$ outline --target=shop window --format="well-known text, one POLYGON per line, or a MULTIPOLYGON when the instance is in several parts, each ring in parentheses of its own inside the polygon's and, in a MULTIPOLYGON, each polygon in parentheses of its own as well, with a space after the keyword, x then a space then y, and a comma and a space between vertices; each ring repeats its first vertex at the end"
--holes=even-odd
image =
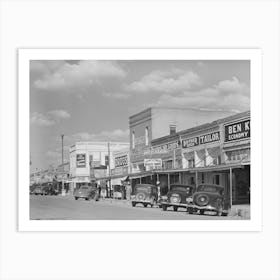
POLYGON ((148 146, 149 142, 149 130, 147 126, 145 129, 145 145, 148 146))
POLYGON ((201 175, 201 182, 202 184, 205 183, 205 174, 203 172, 201 175))
POLYGON ((220 183, 220 175, 218 174, 219 175, 214 175, 213 179, 213 183, 219 185, 220 183))
POLYGON ((132 149, 135 149, 135 133, 133 130, 132 135, 132 149))
POLYGON ((191 177, 190 178, 190 183, 191 185, 195 185, 195 177, 193 176, 191 177))

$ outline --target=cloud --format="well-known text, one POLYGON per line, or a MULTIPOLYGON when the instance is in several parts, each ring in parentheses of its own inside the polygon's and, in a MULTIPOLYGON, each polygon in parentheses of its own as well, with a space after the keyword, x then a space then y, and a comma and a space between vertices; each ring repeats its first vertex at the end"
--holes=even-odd
POLYGON ((35 112, 31 114, 30 120, 30 124, 34 125, 43 126, 51 126, 55 124, 55 121, 40 113, 36 112, 35 112))
POLYGON ((109 131, 105 130, 98 133, 94 133, 82 132, 74 134, 69 136, 65 135, 65 140, 70 144, 81 141, 123 141, 128 142, 129 140, 129 131, 128 129, 124 130, 120 129, 116 129, 109 131))
POLYGON ((46 113, 45 115, 41 113, 35 112, 32 113, 30 117, 30 123, 31 125, 46 126, 50 126, 54 125, 60 121, 60 120, 70 118, 70 114, 67 111, 63 110, 54 110, 46 113))
POLYGON ((146 75, 139 80, 124 86, 125 90, 128 92, 146 93, 148 92, 173 93, 185 91, 197 86, 199 86, 203 83, 197 73, 190 71, 185 71, 181 69, 175 68, 168 71, 161 71, 157 70, 153 71, 147 75, 146 75))
POLYGON ((205 110, 215 110, 219 111, 224 110, 235 112, 239 112, 247 110, 250 108, 250 92, 249 87, 245 83, 241 83, 235 76, 231 80, 227 80, 221 81, 215 85, 209 88, 202 89, 197 91, 185 91, 184 93, 175 95, 167 94, 161 95, 156 104, 156 105, 163 106, 172 106, 193 108, 205 110))
POLYGON ((67 93, 69 89, 73 90, 78 89, 92 87, 92 85, 100 84, 101 80, 108 77, 112 78, 121 79, 126 76, 126 72, 119 66, 117 62, 109 61, 88 60, 86 61, 79 61, 76 63, 71 63, 63 61, 33 62, 30 67, 31 73, 38 72, 42 75, 33 80, 33 86, 38 89, 48 91, 59 91, 67 93))
POLYGON ((105 97, 107 97, 115 99, 126 99, 130 97, 130 95, 124 92, 106 92, 102 94, 105 97))
POLYGON ((68 112, 64 110, 56 110, 52 111, 49 111, 47 114, 52 117, 58 119, 65 119, 70 118, 71 115, 68 112))

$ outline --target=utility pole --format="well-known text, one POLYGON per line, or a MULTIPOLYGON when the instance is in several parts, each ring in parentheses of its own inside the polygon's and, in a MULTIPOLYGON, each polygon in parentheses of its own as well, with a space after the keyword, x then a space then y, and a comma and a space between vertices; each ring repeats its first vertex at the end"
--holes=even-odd
MULTIPOLYGON (((109 175, 109 192, 111 195, 111 172, 110 157, 110 142, 108 142, 108 161, 109 175)), ((107 194, 108 196, 110 195, 108 194, 107 194)))
POLYGON ((63 175, 64 171, 64 140, 63 142, 64 138, 64 136, 65 135, 61 134, 62 144, 62 188, 61 193, 62 191, 62 196, 66 195, 65 194, 64 185, 63 175))

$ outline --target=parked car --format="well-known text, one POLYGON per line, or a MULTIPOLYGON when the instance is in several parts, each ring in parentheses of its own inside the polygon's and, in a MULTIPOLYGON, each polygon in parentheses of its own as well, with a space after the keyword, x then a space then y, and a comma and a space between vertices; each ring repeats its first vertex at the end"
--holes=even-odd
POLYGON ((113 185, 113 198, 116 199, 125 199, 125 186, 121 185, 113 185))
POLYGON ((177 212, 178 208, 182 207, 187 209, 188 206, 192 204, 193 197, 192 199, 192 197, 196 187, 189 185, 178 184, 174 184, 170 186, 170 190, 167 194, 166 196, 162 196, 160 201, 161 207, 163 211, 166 211, 168 207, 173 207, 173 210, 177 212))
POLYGON ((152 207, 156 205, 157 205, 158 199, 158 193, 157 188, 155 185, 147 184, 137 184, 135 187, 135 193, 132 197, 131 195, 132 207, 135 207, 137 203, 138 204, 142 204, 145 208, 146 207, 149 205, 152 207))
POLYGON ((39 185, 40 186, 35 186, 37 187, 33 190, 32 194, 37 195, 47 195, 47 192, 46 187, 39 185))
POLYGON ((210 184, 203 184, 198 186, 196 191, 193 195, 193 205, 187 208, 189 213, 196 211, 203 215, 205 211, 210 212, 208 211, 214 212, 219 216, 227 216, 230 209, 230 205, 229 200, 225 198, 225 189, 224 187, 220 185, 210 184))
POLYGON ((79 200, 77 199, 82 198, 86 200, 93 199, 97 200, 96 199, 96 195, 98 192, 97 188, 95 187, 93 187, 89 184, 83 184, 85 185, 81 185, 80 188, 76 189, 73 194, 75 198, 75 200, 79 200))

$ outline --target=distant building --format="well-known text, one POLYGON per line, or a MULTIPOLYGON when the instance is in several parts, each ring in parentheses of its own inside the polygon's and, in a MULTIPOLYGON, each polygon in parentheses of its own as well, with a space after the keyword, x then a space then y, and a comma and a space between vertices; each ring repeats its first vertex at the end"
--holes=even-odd
POLYGON ((91 167, 95 168, 101 172, 104 166, 106 171, 103 175, 109 175, 109 166, 113 168, 114 164, 114 160, 113 153, 125 149, 129 149, 129 143, 123 142, 77 142, 70 147, 70 176, 71 184, 70 189, 72 190, 78 186, 76 185, 85 182, 90 182, 91 178, 91 167))

